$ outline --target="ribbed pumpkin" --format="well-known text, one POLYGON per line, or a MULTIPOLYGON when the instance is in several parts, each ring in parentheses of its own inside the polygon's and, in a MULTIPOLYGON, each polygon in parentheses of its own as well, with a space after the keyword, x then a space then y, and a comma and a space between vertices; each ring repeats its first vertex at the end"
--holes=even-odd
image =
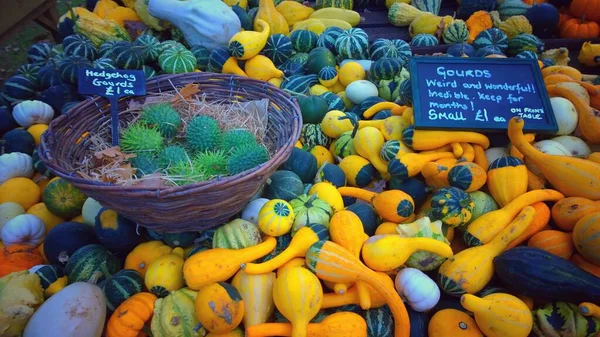
POLYGON ((490 165, 487 172, 487 186, 491 195, 498 203, 502 208, 517 197, 527 192, 527 169, 523 162, 516 157, 506 156, 494 160, 490 165))
POLYGON ((552 208, 552 218, 556 226, 565 231, 572 231, 577 222, 586 215, 592 214, 600 211, 600 202, 590 200, 585 198, 577 197, 568 197, 556 202, 552 208))
POLYGON ((455 20, 454 22, 447 26, 448 27, 444 30, 443 37, 444 42, 448 44, 460 43, 467 42, 469 36, 469 32, 465 22, 462 20, 455 20))
POLYGON ((527 246, 541 249, 568 260, 571 257, 575 250, 572 234, 554 230, 545 230, 537 233, 530 238, 527 246))
POLYGON ((162 52, 158 58, 158 63, 160 67, 165 73, 174 74, 193 72, 196 67, 197 63, 196 57, 194 55, 191 51, 184 49, 183 50, 174 48, 172 49, 168 49, 162 52))
POLYGON ((144 282, 142 277, 139 272, 129 269, 125 269, 118 272, 103 282, 99 285, 105 294, 107 307, 112 312, 122 303, 130 297, 142 291, 144 282))
POLYGON ((262 232, 270 236, 280 236, 288 233, 291 229, 294 222, 294 211, 291 205, 283 199, 274 199, 264 204, 259 213, 258 226, 262 232))
POLYGON ((262 55, 263 54, 273 61, 274 64, 278 66, 282 64, 290 58, 293 53, 293 47, 290 38, 283 34, 275 34, 268 37, 266 44, 262 51, 262 55))
POLYGON ((371 44, 370 48, 371 60, 375 61, 384 58, 397 58, 401 60, 402 64, 406 64, 412 55, 412 52, 408 43, 404 41, 399 39, 391 40, 383 38, 378 38, 371 44))
POLYGON ((240 249, 250 247, 258 244, 262 241, 260 232, 257 226, 250 222, 242 219, 235 219, 230 222, 216 229, 215 233, 214 233, 212 242, 213 248, 219 248, 240 249))
POLYGON ((485 30, 478 34, 473 43, 474 47, 477 49, 488 47, 494 47, 503 52, 507 49, 508 45, 508 40, 507 36, 504 32, 497 28, 491 28, 486 30, 485 30))
POLYGON ((134 45, 129 42, 118 42, 113 49, 112 56, 115 62, 119 68, 126 69, 140 69, 144 63, 144 49, 140 46, 134 45))
POLYGON ((235 329, 241 322, 244 317, 245 307, 245 302, 237 289, 233 286, 224 282, 218 282, 204 287, 199 290, 195 303, 196 317, 205 329, 214 333, 226 333, 235 329))
POLYGON ((183 249, 179 247, 176 248, 169 254, 164 255, 157 258, 149 265, 145 275, 145 285, 147 289, 158 297, 165 297, 172 291, 180 289, 184 286, 183 273, 183 266, 184 262, 183 255, 183 249))
POLYGON ((432 209, 431 214, 433 220, 440 220, 445 224, 451 227, 456 227, 465 225, 471 218, 475 203, 465 191, 455 187, 450 187, 438 190, 433 195, 431 202, 432 209))
POLYGON ((62 43, 63 51, 65 56, 78 56, 86 58, 90 61, 94 61, 98 55, 98 51, 89 39, 82 35, 77 34, 73 34, 68 36, 63 39, 62 43))
POLYGON ((63 81, 73 84, 77 84, 78 75, 79 69, 84 68, 92 68, 92 63, 88 59, 80 56, 68 56, 63 59, 57 64, 57 68, 60 74, 63 81))
POLYGON ((573 240, 575 244, 575 247, 580 254, 587 260, 595 264, 600 265, 600 212, 590 214, 583 217, 578 221, 573 230, 573 240))
POLYGON ((327 227, 329 226, 329 221, 333 212, 331 206, 326 201, 319 199, 316 194, 310 195, 311 196, 304 194, 290 201, 293 211, 295 215, 292 230, 292 234, 294 234, 302 227, 312 224, 321 224, 327 227))
POLYGON ((332 52, 336 52, 335 45, 335 41, 344 30, 338 27, 333 26, 325 29, 317 41, 317 46, 326 48, 332 52))
POLYGON ((369 51, 368 36, 366 32, 359 28, 352 28, 342 32, 336 40, 335 44, 335 48, 338 54, 341 59, 369 59, 369 51))
POLYGON ((121 270, 121 261, 114 256, 102 246, 97 244, 91 244, 80 248, 70 257, 64 269, 70 284, 77 282, 88 282, 95 283, 100 282, 121 270))
POLYGON ((412 38, 410 42, 410 46, 417 47, 422 47, 435 46, 439 44, 439 43, 438 39, 434 36, 429 34, 417 34, 412 38))

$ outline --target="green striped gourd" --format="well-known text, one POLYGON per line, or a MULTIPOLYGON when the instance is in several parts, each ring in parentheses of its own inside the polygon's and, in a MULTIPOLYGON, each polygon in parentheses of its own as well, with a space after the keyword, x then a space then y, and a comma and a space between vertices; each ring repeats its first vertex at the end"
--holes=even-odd
POLYGON ((280 88, 285 91, 293 95, 303 94, 304 95, 308 94, 310 87, 314 85, 319 83, 317 75, 313 74, 307 75, 297 75, 291 76, 285 79, 282 83, 280 88))
POLYGON ((399 103, 404 105, 408 105, 412 106, 412 89, 411 80, 409 79, 405 79, 400 85, 400 93, 398 99, 399 103))
POLYGON ((208 68, 211 51, 206 47, 201 45, 196 45, 191 47, 190 51, 192 52, 196 59, 197 63, 197 64, 196 68, 202 71, 206 71, 208 68))
POLYGON ((105 57, 112 58, 113 52, 113 50, 114 46, 120 41, 110 40, 102 44, 99 48, 99 57, 105 57))
POLYGON ((292 233, 295 234, 300 228, 314 224, 320 224, 328 228, 329 224, 330 218, 333 213, 331 206, 323 200, 318 198, 317 194, 309 195, 303 194, 292 200, 290 202, 295 214, 294 223, 292 229, 292 233))
POLYGON ((133 44, 140 47, 144 58, 145 63, 148 63, 156 61, 159 55, 159 51, 160 41, 155 37, 151 35, 145 34, 137 37, 133 44))
POLYGON ((335 46, 335 42, 340 35, 345 31, 338 27, 333 26, 325 29, 317 41, 317 47, 324 47, 335 53, 336 51, 335 46))
POLYGON ((143 70, 144 74, 146 80, 151 78, 157 75, 157 73, 155 69, 149 66, 145 65, 142 66, 142 72, 143 70))
POLYGON ((130 297, 142 291, 144 282, 141 275, 138 271, 130 269, 123 269, 104 281, 99 285, 105 294, 107 307, 112 313, 120 304, 130 297))
POLYGON ((309 54, 304 52, 296 52, 291 56, 289 60, 292 61, 294 61, 302 64, 305 65, 307 64, 309 58, 309 54))
POLYGON ((531 6, 527 4, 520 0, 506 0, 500 4, 497 10, 500 15, 500 19, 503 21, 507 20, 510 17, 520 15, 525 15, 527 11, 531 6))
POLYGON ((46 290, 54 283, 65 276, 63 268, 59 266, 53 265, 39 265, 31 268, 29 271, 38 275, 40 279, 40 283, 43 289, 46 290))
MULTIPOLYGON (((378 89, 379 97, 383 98, 384 100, 392 102, 396 100, 400 95, 400 87, 403 80, 401 77, 396 77, 389 80, 383 80, 379 81, 378 89)), ((379 114, 388 113, 391 117, 391 111, 387 110, 383 110, 376 114, 373 119, 379 118, 379 114)))
POLYGON ((69 56, 78 56, 83 57, 91 61, 95 60, 98 56, 98 50, 92 43, 89 39, 84 36, 78 34, 74 34, 68 36, 63 39, 62 43, 64 55, 69 56))
POLYGON ((30 79, 34 82, 37 82, 37 76, 41 67, 37 64, 22 64, 17 70, 17 74, 22 75, 29 78, 30 79))
POLYGON ((396 157, 401 148, 401 145, 399 140, 390 140, 385 142, 380 151, 380 156, 383 160, 388 162, 396 157))
POLYGON ((286 36, 282 34, 274 34, 268 37, 266 44, 262 51, 262 54, 268 57, 274 64, 278 66, 282 64, 288 60, 292 56, 294 49, 290 37, 286 36))
POLYGON ((508 45, 508 37, 504 32, 497 28, 491 28, 485 30, 478 34, 473 43, 473 46, 477 49, 488 47, 494 47, 503 52, 507 49, 508 45))
POLYGON ((293 48, 298 52, 308 53, 317 46, 316 45, 318 39, 318 35, 311 31, 307 30, 297 30, 290 33, 290 38, 293 48))
POLYGON ((107 249, 100 245, 96 244, 91 244, 78 249, 69 259, 64 269, 64 271, 68 278, 70 284, 77 282, 90 282, 95 284, 117 273, 121 268, 121 261, 111 254, 107 249))
POLYGON ((37 87, 35 82, 28 77, 21 75, 16 75, 9 78, 4 84, 2 91, 2 96, 8 103, 15 104, 25 100, 31 99, 36 95, 36 91, 37 87))
POLYGON ((29 63, 42 64, 46 64, 51 57, 53 56, 52 51, 52 45, 46 42, 38 42, 30 47, 27 51, 27 59, 29 63))
POLYGON ((410 46, 417 47, 437 46, 439 43, 438 39, 434 36, 429 34, 416 34, 418 35, 414 36, 410 42, 410 46))
POLYGON ((325 135, 322 130, 321 124, 304 124, 301 131, 300 140, 302 144, 311 148, 317 145, 325 146, 327 149, 332 139, 325 135))
POLYGON ((205 329, 200 326, 195 314, 195 308, 194 304, 198 293, 187 288, 184 288, 173 292, 164 298, 160 298, 156 300, 155 305, 154 312, 151 323, 151 331, 154 336, 197 337, 206 335, 205 329))
POLYGON ((69 56, 66 57, 58 63, 57 67, 63 81, 73 84, 77 83, 79 69, 92 67, 92 63, 86 58, 78 56, 69 56))
POLYGON ((443 35, 443 39, 446 44, 460 43, 467 42, 469 36, 469 32, 465 22, 462 20, 456 20, 448 26, 444 31, 443 35))
POLYGON ((337 83, 338 79, 338 73, 334 66, 325 66, 319 71, 318 76, 319 82, 323 85, 327 87, 331 87, 337 83))
POLYGON ((401 62, 402 65, 406 64, 412 55, 412 52, 408 43, 402 40, 398 39, 391 40, 383 38, 378 38, 371 44, 370 49, 371 60, 376 61, 383 58, 398 58, 401 62))
POLYGON ((283 71, 285 77, 288 77, 296 75, 302 75, 306 74, 306 65, 296 61, 291 60, 287 60, 282 64, 277 67, 279 70, 283 71))
POLYGON ((346 109, 345 105, 342 99, 342 98, 331 92, 325 92, 319 96, 323 97, 327 102, 329 111, 334 110, 340 110, 342 111, 346 109))
POLYGON ((428 12, 434 14, 434 15, 438 15, 441 7, 441 4, 442 0, 413 0, 412 2, 412 6, 424 12, 428 12))
POLYGON ((159 66, 165 73, 174 74, 193 72, 195 68, 197 63, 196 59, 194 55, 191 51, 187 50, 168 49, 161 53, 158 59, 159 66))
POLYGON ((113 52, 113 58, 117 66, 121 69, 140 69, 144 63, 144 58, 141 47, 135 46, 129 42, 120 42, 114 45, 113 52))
POLYGON ((367 33, 363 30, 359 28, 352 28, 342 32, 336 40, 335 44, 335 48, 339 57, 343 60, 346 59, 369 59, 369 39, 367 33))
POLYGON ((367 324, 367 337, 389 337, 394 335, 394 323, 392 319, 392 314, 387 305, 383 305, 385 306, 364 311, 363 316, 367 324))
POLYGON ((93 63, 93 68, 102 69, 116 69, 116 67, 113 60, 109 58, 97 58, 93 63))
POLYGON ((257 226, 243 219, 235 219, 230 222, 216 229, 212 242, 212 247, 217 248, 240 249, 250 247, 258 244, 262 241, 260 232, 257 226))
POLYGON ((209 61, 207 70, 210 72, 221 73, 223 68, 223 66, 230 56, 229 51, 227 47, 219 47, 213 50, 212 50, 209 57, 209 61))
POLYGON ((538 55, 534 52, 533 51, 525 50, 515 55, 515 58, 529 59, 533 59, 537 60, 538 59, 538 55))
POLYGON ((356 151, 353 144, 354 140, 352 135, 353 131, 346 131, 336 140, 335 145, 334 152, 335 156, 343 159, 344 158, 350 155, 356 155, 356 151))
POLYGON ((544 43, 539 38, 532 34, 522 33, 513 38, 508 42, 508 46, 507 53, 510 55, 516 55, 524 51, 531 51, 535 53, 541 53, 544 49, 544 43))
POLYGON ((402 69, 402 64, 395 58, 383 58, 374 62, 371 66, 369 73, 372 79, 376 82, 383 80, 389 80, 399 75, 402 69))
POLYGON ((316 3, 316 9, 326 8, 331 7, 346 9, 353 9, 353 0, 317 0, 316 3))
POLYGON ((158 48, 159 55, 166 50, 171 49, 187 49, 184 45, 179 42, 172 40, 168 40, 161 42, 158 48))
POLYGON ((273 286, 276 276, 274 272, 255 275, 250 275, 241 270, 234 276, 231 284, 238 290, 244 302, 245 307, 244 314, 243 323, 245 327, 266 323, 270 318, 274 311, 275 307, 273 300, 273 286))

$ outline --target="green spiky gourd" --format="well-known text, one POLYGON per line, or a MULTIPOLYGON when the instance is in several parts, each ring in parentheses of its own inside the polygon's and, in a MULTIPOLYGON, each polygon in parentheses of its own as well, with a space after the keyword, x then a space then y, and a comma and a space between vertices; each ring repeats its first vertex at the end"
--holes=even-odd
POLYGON ((204 171, 208 177, 213 177, 227 174, 227 161, 228 157, 224 150, 218 150, 216 151, 209 151, 198 154, 194 160, 194 165, 204 171))
POLYGON ((210 151, 215 149, 220 145, 221 139, 221 131, 218 122, 212 117, 201 115, 202 116, 197 116, 192 119, 187 126, 185 138, 188 145, 193 151, 200 152, 210 151))
POLYGON ((236 148, 232 153, 227 162, 227 170, 230 175, 234 175, 253 168, 268 161, 269 159, 269 155, 267 151, 263 146, 256 144, 245 144, 236 148))
POLYGON ((186 161, 182 161, 173 165, 169 167, 167 172, 169 176, 169 180, 173 182, 176 185, 180 186, 184 185, 203 181, 207 180, 206 173, 191 163, 186 161))
POLYGON ((159 154, 158 159, 160 167, 166 168, 171 166, 180 162, 190 162, 189 157, 186 151, 182 146, 178 145, 171 145, 164 148, 159 154))
POLYGON ((159 130, 156 128, 139 123, 136 123, 129 126, 122 134, 120 145, 122 150, 126 152, 159 152, 163 146, 164 140, 159 130))
POLYGON ((229 152, 243 144, 252 143, 256 143, 256 140, 253 134, 251 134, 248 130, 242 129, 233 129, 223 134, 222 141, 220 145, 221 149, 228 153, 229 152))
POLYGON ((158 129, 165 138, 171 138, 175 136, 182 122, 180 116, 170 103, 161 103, 148 106, 143 109, 142 116, 142 121, 149 125, 157 127, 158 129))
POLYGON ((136 168, 135 176, 139 178, 145 175, 149 175, 156 172, 160 169, 158 162, 156 158, 148 154, 141 153, 135 157, 130 160, 132 167, 136 168))

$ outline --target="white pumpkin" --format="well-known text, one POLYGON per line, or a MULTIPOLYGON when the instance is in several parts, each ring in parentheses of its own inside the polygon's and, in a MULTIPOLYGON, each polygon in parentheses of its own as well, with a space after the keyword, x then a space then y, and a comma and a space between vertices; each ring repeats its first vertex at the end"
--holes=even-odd
POLYGON ((102 290, 97 286, 89 283, 77 282, 66 287, 45 301, 34 314, 28 322, 23 333, 23 337, 39 337, 43 336, 52 337, 101 337, 106 317, 106 301, 102 290))
POLYGON ((7 202, 0 204, 0 232, 4 226, 8 221, 21 214, 25 214, 25 210, 20 204, 13 202, 7 202))
POLYGON ((494 161, 499 158, 508 156, 510 155, 507 149, 508 148, 500 147, 493 147, 486 150, 485 149, 485 154, 489 164, 490 164, 494 161))
MULTIPOLYGON (((534 147, 540 151, 549 155, 566 156, 571 156, 571 152, 560 143, 553 140, 543 140, 533 144, 534 147)), ((529 171, 536 175, 540 177, 544 176, 537 166, 526 158, 525 158, 524 162, 529 171)))
POLYGON ((35 100, 28 100, 18 103, 13 109, 13 116, 16 122, 22 127, 27 128, 34 124, 44 124, 48 125, 54 116, 54 112, 51 106, 43 102, 35 100))
POLYGON ((31 178, 34 173, 33 161, 32 157, 27 154, 19 152, 13 152, 0 155, 0 185, 11 178, 20 177, 31 178))
POLYGON ((587 90, 581 85, 575 82, 562 82, 556 84, 556 87, 563 88, 565 88, 575 93, 581 98, 589 105, 590 103, 590 96, 587 90))
POLYGON ((574 105, 568 100, 562 97, 551 97, 550 100, 552 107, 559 129, 556 135, 568 135, 574 132, 577 126, 578 120, 578 115, 574 105))
POLYGON ((400 296, 406 301, 412 309, 418 312, 424 312, 430 310, 437 304, 440 298, 440 290, 435 282, 420 270, 413 268, 405 268, 398 273, 395 280, 395 287, 400 296))
POLYGON ((577 137, 571 136, 561 136, 550 139, 559 143, 565 147, 570 152, 571 156, 587 157, 592 151, 588 145, 581 139, 577 137))
POLYGON ((259 199, 252 200, 246 207, 243 211, 241 217, 241 219, 245 220, 254 224, 255 225, 257 225, 258 219, 258 215, 260 211, 260 210, 265 203, 269 201, 269 199, 263 198, 257 198, 259 199))
POLYGON ((358 80, 349 84, 346 88, 345 92, 347 98, 355 104, 361 104, 366 98, 374 96, 378 96, 378 89, 376 85, 371 82, 367 80, 358 80))
POLYGON ((4 225, 0 234, 2 240, 5 245, 18 244, 25 244, 33 246, 37 246, 43 241, 45 233, 45 226, 43 221, 35 215, 29 214, 20 214, 10 220, 4 225))
POLYGON ((93 226, 95 225, 95 219, 97 215, 102 208, 102 205, 95 200, 91 198, 88 197, 84 203, 83 207, 82 208, 82 215, 84 223, 93 226))

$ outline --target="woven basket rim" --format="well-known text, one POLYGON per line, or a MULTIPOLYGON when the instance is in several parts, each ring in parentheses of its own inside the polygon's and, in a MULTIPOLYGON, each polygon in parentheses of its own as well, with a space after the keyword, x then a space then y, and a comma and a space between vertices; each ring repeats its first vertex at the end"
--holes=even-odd
MULTIPOLYGON (((147 187, 143 186, 120 185, 108 182, 102 182, 75 176, 74 173, 66 173, 63 167, 57 164, 57 160, 51 157, 53 137, 55 137, 52 130, 56 128, 64 121, 69 119, 72 112, 83 107, 91 102, 100 107, 105 107, 108 103, 108 99, 100 96, 85 99, 73 107, 66 113, 52 120, 47 131, 41 138, 41 143, 38 147, 40 158, 52 173, 75 184, 87 188, 115 192, 119 191, 130 195, 156 193, 156 197, 177 196, 183 194, 196 193, 217 188, 226 185, 245 182, 263 174, 273 166, 282 164, 300 135, 302 123, 302 116, 296 98, 284 91, 267 82, 234 75, 203 72, 201 73, 190 73, 171 75, 160 75, 145 82, 147 87, 152 84, 158 84, 159 92, 174 91, 171 80, 180 78, 190 77, 190 83, 200 83, 204 80, 224 80, 246 82, 244 85, 266 86, 282 95, 296 106, 296 110, 291 111, 291 121, 293 128, 293 134, 282 146, 278 147, 268 161, 251 169, 232 176, 220 177, 205 181, 178 186, 147 187), (160 82, 169 83, 169 90, 160 89, 160 82)), ((268 103, 272 104, 270 98, 268 103)))

